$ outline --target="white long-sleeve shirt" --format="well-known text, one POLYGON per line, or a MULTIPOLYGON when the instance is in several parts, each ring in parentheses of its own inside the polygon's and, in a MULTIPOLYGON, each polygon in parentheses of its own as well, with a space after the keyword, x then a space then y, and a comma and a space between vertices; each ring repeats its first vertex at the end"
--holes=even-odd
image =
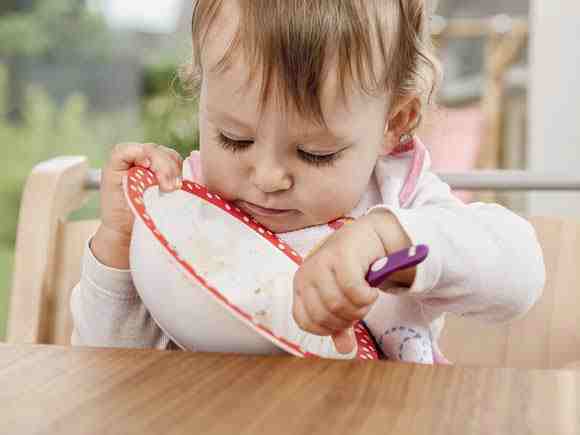
MULTIPOLYGON (((364 320, 384 353, 391 359, 431 363, 438 348, 437 341, 446 312, 490 322, 507 321, 525 314, 539 298, 545 282, 545 270, 542 253, 533 228, 526 220, 496 204, 475 203, 466 205, 453 196, 448 186, 430 171, 429 154, 419 140, 410 145, 379 161, 367 189, 357 206, 348 216, 356 219, 376 207, 386 208, 396 217, 414 244, 426 244, 431 249, 428 258, 418 266, 414 283, 409 289, 393 288, 392 294, 381 293, 373 308, 364 320)), ((79 345, 123 347, 152 347, 163 349, 176 346, 156 324, 140 299, 129 270, 112 269, 101 264, 92 253, 87 242, 83 260, 81 279, 72 292, 71 307, 74 323, 72 344, 79 345)), ((328 224, 277 235, 305 257, 318 242, 335 231, 328 224)), ((199 156, 194 152, 184 163, 184 179, 204 181, 199 169, 199 156)))

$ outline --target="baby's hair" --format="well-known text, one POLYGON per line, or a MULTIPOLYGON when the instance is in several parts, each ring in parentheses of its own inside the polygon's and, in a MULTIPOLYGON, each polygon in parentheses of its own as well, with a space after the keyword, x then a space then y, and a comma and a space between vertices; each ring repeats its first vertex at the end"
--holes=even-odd
MULTIPOLYGON (((235 55, 243 53, 251 71, 250 79, 258 75, 261 79, 261 104, 265 104, 273 87, 285 99, 284 103, 292 103, 302 117, 313 117, 324 124, 321 102, 322 88, 330 67, 338 66, 338 78, 344 97, 347 85, 354 84, 367 94, 388 93, 395 102, 402 97, 418 96, 424 106, 432 101, 440 80, 440 65, 434 53, 429 26, 431 12, 427 0, 238 0, 236 4, 240 18, 236 35, 222 58, 214 67, 217 72, 229 68, 235 55)), ((202 81, 202 51, 212 24, 219 15, 223 5, 232 0, 195 0, 192 23, 193 61, 182 69, 181 74, 185 87, 197 95, 202 81)))

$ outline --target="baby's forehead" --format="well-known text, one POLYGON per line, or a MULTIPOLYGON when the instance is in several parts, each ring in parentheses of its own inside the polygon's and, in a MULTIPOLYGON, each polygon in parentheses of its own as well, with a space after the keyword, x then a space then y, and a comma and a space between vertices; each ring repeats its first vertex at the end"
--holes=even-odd
POLYGON ((210 112, 223 118, 238 119, 240 124, 251 126, 259 125, 264 113, 276 113, 279 119, 293 125, 299 125, 305 135, 315 135, 325 129, 341 137, 347 136, 344 132, 355 125, 358 119, 362 120, 372 117, 386 118, 389 108, 389 98, 385 95, 368 95, 354 85, 348 86, 344 92, 336 75, 330 75, 324 84, 320 99, 320 104, 323 116, 323 122, 317 118, 300 113, 292 103, 290 98, 279 94, 284 91, 274 87, 264 103, 262 99, 260 77, 251 77, 249 67, 239 58, 226 69, 217 71, 208 71, 202 83, 202 102, 210 112))
POLYGON ((201 48, 201 60, 205 72, 215 70, 228 51, 228 49, 235 40, 239 27, 240 16, 237 1, 227 1, 220 4, 220 7, 217 13, 211 21, 206 23, 207 27, 207 31, 203 39, 203 44, 201 48))

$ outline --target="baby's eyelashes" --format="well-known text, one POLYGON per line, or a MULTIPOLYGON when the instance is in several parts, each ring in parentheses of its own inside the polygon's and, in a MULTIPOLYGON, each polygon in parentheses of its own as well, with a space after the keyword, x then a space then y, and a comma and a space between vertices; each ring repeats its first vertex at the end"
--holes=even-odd
POLYGON ((220 132, 217 136, 217 140, 220 145, 225 149, 233 152, 237 152, 242 151, 246 149, 251 146, 255 142, 252 140, 243 140, 233 139, 225 134, 220 132))

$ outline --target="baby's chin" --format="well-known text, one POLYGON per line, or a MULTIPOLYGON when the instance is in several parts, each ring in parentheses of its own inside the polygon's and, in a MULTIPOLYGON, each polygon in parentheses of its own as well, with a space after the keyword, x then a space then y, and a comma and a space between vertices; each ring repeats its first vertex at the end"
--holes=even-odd
POLYGON ((322 220, 309 219, 303 214, 296 212, 295 216, 288 216, 283 219, 275 218, 267 218, 260 216, 254 216, 255 220, 269 230, 276 234, 280 234, 293 232, 320 225, 336 220, 331 218, 327 220, 321 219, 322 220))

